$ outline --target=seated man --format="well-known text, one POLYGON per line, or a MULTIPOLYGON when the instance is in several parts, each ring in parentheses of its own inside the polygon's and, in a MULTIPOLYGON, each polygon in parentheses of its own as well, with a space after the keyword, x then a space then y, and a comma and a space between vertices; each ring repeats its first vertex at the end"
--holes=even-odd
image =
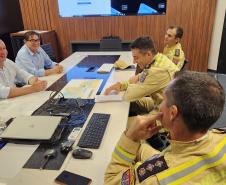
POLYGON ((57 64, 51 60, 44 50, 40 47, 40 35, 37 33, 33 31, 29 31, 25 33, 24 38, 25 45, 18 51, 16 59, 16 63, 22 68, 35 76, 41 77, 42 76, 47 76, 53 74, 61 73, 63 71, 63 67, 61 65, 57 64))
POLYGON ((109 94, 113 90, 118 92, 121 91, 126 91, 123 98, 128 101, 135 102, 131 104, 132 109, 134 110, 130 110, 139 114, 142 113, 149 113, 157 105, 162 102, 162 93, 163 89, 167 86, 169 82, 173 77, 175 72, 178 71, 178 67, 170 60, 164 55, 156 51, 154 44, 151 38, 147 37, 139 37, 131 44, 131 48, 134 61, 143 71, 143 72, 130 78, 129 81, 122 82, 118 82, 106 89, 105 94, 109 94))
POLYGON ((160 106, 160 113, 147 117, 138 116, 135 122, 123 133, 114 151, 111 162, 108 167, 105 176, 105 185, 128 184, 148 184, 152 185, 167 184, 177 184, 183 185, 192 184, 207 185, 224 184, 226 177, 225 173, 226 169, 226 132, 222 129, 209 131, 209 128, 215 123, 222 113, 225 101, 225 94, 221 85, 213 78, 204 73, 186 71, 177 74, 164 91, 164 99, 160 106), (169 138, 170 145, 162 153, 158 152, 145 143, 141 143, 140 141, 148 138, 157 132, 162 127, 155 124, 157 119, 161 121, 162 126, 169 130, 169 138))
POLYGON ((165 47, 163 51, 163 55, 164 54, 177 65, 180 70, 183 66, 185 58, 184 53, 181 46, 180 41, 183 35, 183 29, 180 27, 176 27, 170 26, 172 27, 169 27, 165 35, 164 43, 165 47))
POLYGON ((39 79, 30 74, 23 70, 18 68, 18 67, 15 63, 5 57, 7 57, 7 52, 6 47, 3 41, 1 39, 0 41, 0 99, 7 98, 9 98, 23 95, 31 93, 40 91, 45 89, 47 85, 46 81, 37 80, 39 79), (17 88, 15 84, 16 80, 32 85, 30 86, 23 87, 21 88, 17 88))

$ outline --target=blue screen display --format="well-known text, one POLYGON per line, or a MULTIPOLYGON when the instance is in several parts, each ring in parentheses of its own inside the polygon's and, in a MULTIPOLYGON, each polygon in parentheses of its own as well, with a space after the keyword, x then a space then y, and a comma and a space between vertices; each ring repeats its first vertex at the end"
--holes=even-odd
POLYGON ((166 12, 166 0, 58 0, 59 14, 60 17, 71 17, 92 16, 114 16, 135 15, 140 15, 165 14, 166 12))

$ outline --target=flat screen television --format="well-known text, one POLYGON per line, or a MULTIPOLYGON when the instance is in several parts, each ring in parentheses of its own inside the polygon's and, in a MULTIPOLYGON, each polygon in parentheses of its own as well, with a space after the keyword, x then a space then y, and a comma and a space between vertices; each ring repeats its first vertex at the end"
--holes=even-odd
POLYGON ((116 16, 137 15, 152 15, 165 14, 166 12, 166 1, 168 0, 58 0, 59 14, 60 17, 72 17, 93 16, 116 16))

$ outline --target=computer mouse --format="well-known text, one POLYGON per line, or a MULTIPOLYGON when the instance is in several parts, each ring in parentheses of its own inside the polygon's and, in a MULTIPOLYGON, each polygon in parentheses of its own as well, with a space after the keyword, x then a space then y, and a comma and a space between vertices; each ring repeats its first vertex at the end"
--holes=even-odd
POLYGON ((75 149, 72 154, 72 156, 76 159, 88 159, 92 157, 92 152, 88 150, 79 148, 77 149, 75 149))

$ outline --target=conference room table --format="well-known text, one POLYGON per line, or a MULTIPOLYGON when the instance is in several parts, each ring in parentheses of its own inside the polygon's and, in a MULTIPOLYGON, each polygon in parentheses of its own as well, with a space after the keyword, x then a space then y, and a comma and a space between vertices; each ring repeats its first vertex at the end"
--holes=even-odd
MULTIPOLYGON (((9 143, 0 150, 0 184, 15 185, 51 185, 57 183, 53 180, 64 170, 66 170, 92 179, 92 185, 102 185, 104 181, 104 174, 107 166, 111 159, 111 156, 115 145, 123 132, 126 128, 128 117, 129 107, 129 103, 124 101, 118 102, 111 102, 95 103, 95 104, 84 125, 83 128, 85 128, 90 118, 93 113, 107 113, 111 115, 101 144, 99 149, 89 149, 94 153, 91 159, 82 160, 82 159, 73 159, 71 151, 67 156, 60 170, 43 170, 22 168, 27 159, 29 158, 38 146, 39 145, 26 145, 9 143)), ((0 121, 5 121, 10 118, 23 115, 29 116, 49 98, 51 91, 43 91, 19 97, 4 100, 0 100, 0 121)), ((133 61, 131 52, 123 52, 78 52, 74 53, 60 63, 64 68, 64 73, 44 77, 40 78, 48 81, 48 87, 50 86, 75 65, 79 63, 82 59, 88 55, 120 55, 120 59, 132 64, 133 61)), ((136 72, 133 70, 113 70, 104 87, 102 93, 106 87, 118 81, 127 80, 136 72)), ((72 147, 75 148, 79 139, 78 138, 72 147)), ((82 134, 80 132, 79 138, 82 134)))

